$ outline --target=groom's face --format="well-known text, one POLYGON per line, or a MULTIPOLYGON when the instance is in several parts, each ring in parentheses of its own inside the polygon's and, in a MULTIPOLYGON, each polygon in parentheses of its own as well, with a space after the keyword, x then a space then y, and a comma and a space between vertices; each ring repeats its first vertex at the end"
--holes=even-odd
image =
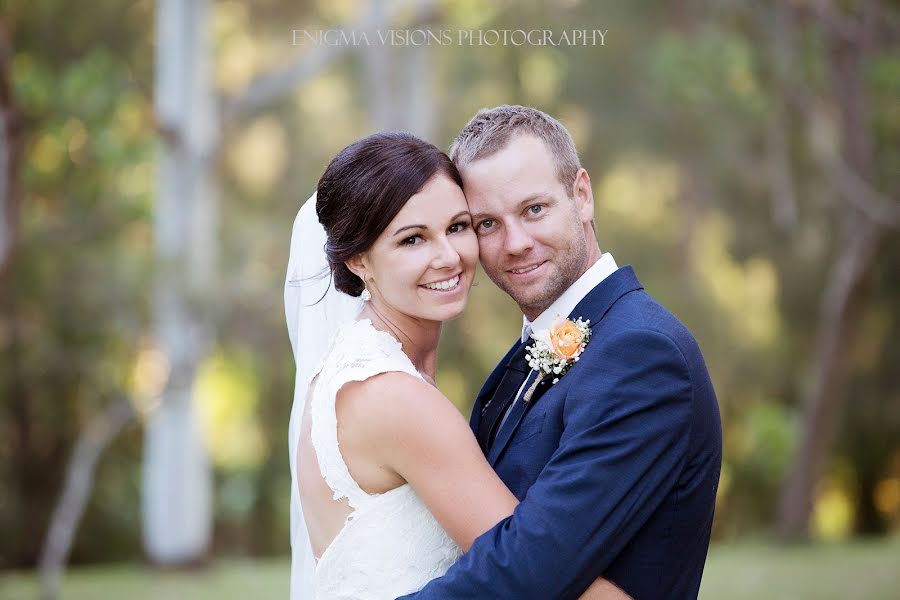
POLYGON ((590 224, 593 214, 593 202, 586 173, 582 170, 576 180, 587 179, 587 197, 584 191, 584 183, 565 186, 557 177, 555 161, 543 142, 532 135, 519 135, 512 138, 503 149, 485 158, 474 161, 461 168, 466 197, 478 238, 482 266, 494 283, 514 299, 529 320, 533 320, 546 309, 587 270, 592 253, 588 241, 593 241, 593 230, 590 224))

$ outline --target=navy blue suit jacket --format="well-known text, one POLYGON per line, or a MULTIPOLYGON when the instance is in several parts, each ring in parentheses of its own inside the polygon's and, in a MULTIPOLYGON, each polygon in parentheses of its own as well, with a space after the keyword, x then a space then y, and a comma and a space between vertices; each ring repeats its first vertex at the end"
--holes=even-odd
MULTIPOLYGON (((577 598, 598 576, 605 576, 637 600, 696 598, 707 553, 721 462, 721 425, 716 397, 700 349, 688 329, 645 292, 631 267, 622 267, 599 284, 572 311, 570 318, 591 319, 592 337, 580 359, 556 384, 542 381, 527 406, 516 405, 488 451, 488 461, 521 502, 512 515, 478 538, 470 549, 444 576, 434 580, 419 592, 403 598, 428 599, 498 598, 523 599, 577 598)), ((511 359, 513 368, 529 368, 521 363, 523 344, 517 342, 490 376, 476 399, 471 424, 477 433, 483 405, 491 399, 511 359)))

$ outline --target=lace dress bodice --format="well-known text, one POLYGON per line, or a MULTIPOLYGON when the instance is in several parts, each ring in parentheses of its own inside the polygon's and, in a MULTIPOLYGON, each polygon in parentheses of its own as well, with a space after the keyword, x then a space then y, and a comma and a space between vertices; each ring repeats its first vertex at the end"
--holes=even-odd
POLYGON ((347 323, 338 329, 331 347, 317 371, 315 383, 310 389, 309 407, 311 420, 310 435, 322 476, 332 491, 335 500, 347 499, 352 511, 345 524, 318 561, 316 567, 316 600, 391 599, 419 590, 429 581, 443 574, 460 557, 460 549, 441 527, 408 483, 382 494, 370 494, 361 489, 352 477, 339 450, 335 402, 337 391, 348 382, 361 381, 381 373, 399 371, 421 378, 399 343, 391 336, 374 328, 369 319, 347 323))

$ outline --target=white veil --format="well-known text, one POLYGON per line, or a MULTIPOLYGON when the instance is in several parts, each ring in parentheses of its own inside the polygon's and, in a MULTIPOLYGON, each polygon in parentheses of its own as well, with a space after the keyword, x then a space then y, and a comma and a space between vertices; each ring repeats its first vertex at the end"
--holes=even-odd
POLYGON ((291 600, 314 600, 314 557, 300 501, 297 477, 297 455, 300 438, 300 431, 309 383, 325 352, 337 326, 355 318, 363 307, 362 299, 339 292, 332 284, 325 252, 326 234, 318 220, 315 208, 317 194, 313 194, 300 209, 293 225, 289 260, 284 291, 286 321, 296 366, 295 390, 289 425, 289 461, 292 481, 290 510, 292 559, 291 574, 291 600))

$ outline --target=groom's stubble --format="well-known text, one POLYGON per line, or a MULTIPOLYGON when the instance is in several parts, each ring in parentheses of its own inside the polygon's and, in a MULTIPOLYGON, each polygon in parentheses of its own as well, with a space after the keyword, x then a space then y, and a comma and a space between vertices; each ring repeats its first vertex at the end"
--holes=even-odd
POLYGON ((525 289, 518 288, 508 285, 501 270, 495 270, 485 263, 483 253, 481 263, 489 278, 502 290, 516 302, 523 314, 535 317, 545 311, 570 287, 578 280, 590 266, 588 242, 584 236, 584 229, 573 199, 569 196, 560 203, 567 208, 570 216, 568 232, 559 237, 566 243, 556 248, 553 263, 554 267, 545 279, 525 289))

